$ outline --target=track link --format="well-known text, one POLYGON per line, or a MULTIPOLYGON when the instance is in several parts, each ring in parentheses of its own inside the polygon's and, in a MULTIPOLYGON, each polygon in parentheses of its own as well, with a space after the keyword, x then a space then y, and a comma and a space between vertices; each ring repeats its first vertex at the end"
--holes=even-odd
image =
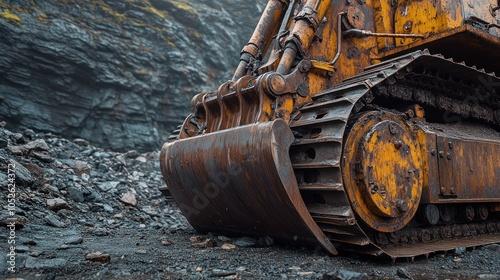
POLYGON ((496 124, 500 118, 496 118, 497 104, 489 103, 491 107, 486 106, 489 100, 498 98, 485 81, 496 82, 500 80, 495 74, 446 59, 439 55, 432 55, 425 51, 419 51, 369 67, 362 73, 345 81, 337 86, 314 97, 312 103, 302 108, 291 125, 296 139, 290 150, 290 156, 300 190, 311 216, 338 249, 379 256, 384 255, 393 259, 402 258, 411 258, 439 251, 446 251, 458 247, 471 247, 500 242, 500 225, 483 223, 470 225, 456 225, 462 234, 453 234, 451 226, 437 226, 433 228, 404 228, 392 234, 379 234, 365 230, 359 223, 349 201, 342 177, 342 153, 344 146, 344 138, 351 118, 362 109, 377 104, 374 100, 378 97, 395 99, 420 104, 441 110, 445 110, 458 115, 496 124), (462 83, 480 83, 491 93, 473 104, 462 104, 456 101, 463 100, 463 95, 472 90, 472 86, 466 86, 464 91, 437 96, 425 86, 419 86, 414 82, 416 75, 420 78, 434 74, 434 80, 444 80, 437 75, 444 71, 454 73, 454 77, 447 77, 446 82, 455 84, 462 83), (400 90, 406 85, 406 90, 400 90))

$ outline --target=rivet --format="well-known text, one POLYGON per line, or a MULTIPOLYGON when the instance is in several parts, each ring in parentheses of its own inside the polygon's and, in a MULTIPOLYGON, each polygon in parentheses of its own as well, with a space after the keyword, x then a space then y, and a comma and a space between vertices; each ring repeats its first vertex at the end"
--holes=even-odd
POLYGON ((448 151, 447 154, 447 159, 450 160, 452 159, 452 157, 450 153, 448 151))
POLYGON ((401 199, 396 201, 396 205, 397 209, 401 212, 405 212, 408 211, 408 205, 406 201, 401 199))
POLYGON ((442 158, 444 158, 444 151, 439 151, 439 156, 442 158))
POLYGON ((448 142, 449 148, 452 149, 453 149, 453 143, 452 142, 448 142))
POLYGON ((396 140, 394 143, 394 145, 396 149, 400 149, 401 148, 403 144, 401 140, 396 140))
POLYGON ((408 109, 405 113, 409 118, 413 118, 415 116, 415 112, 411 109, 408 109))
POLYGON ((397 128, 393 122, 390 122, 389 125, 389 130, 391 134, 396 135, 398 131, 397 128))
POLYGON ((435 156, 436 154, 436 150, 434 149, 433 148, 430 152, 432 156, 435 156))

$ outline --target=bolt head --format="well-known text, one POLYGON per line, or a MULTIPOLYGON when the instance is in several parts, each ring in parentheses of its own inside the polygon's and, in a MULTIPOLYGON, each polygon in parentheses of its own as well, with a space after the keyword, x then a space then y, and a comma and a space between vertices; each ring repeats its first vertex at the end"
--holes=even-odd
POLYGON ((394 143, 394 145, 396 149, 400 149, 401 148, 403 144, 401 140, 396 140, 394 143))
POLYGON ((268 84, 270 91, 274 93, 275 94, 282 94, 285 89, 285 82, 284 77, 278 74, 274 74, 268 77, 268 84))
POLYGON ((401 200, 401 199, 396 201, 396 205, 397 209, 401 212, 407 212, 409 207, 408 206, 407 202, 405 200, 401 200))

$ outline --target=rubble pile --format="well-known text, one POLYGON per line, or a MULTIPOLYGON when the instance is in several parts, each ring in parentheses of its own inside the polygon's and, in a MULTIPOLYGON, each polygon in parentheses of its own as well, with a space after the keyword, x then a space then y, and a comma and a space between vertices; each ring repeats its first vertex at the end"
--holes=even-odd
MULTIPOLYGON (((172 231, 191 228, 178 209, 172 203, 168 203, 158 188, 164 186, 159 167, 159 152, 139 153, 133 150, 125 153, 107 151, 90 145, 88 141, 81 139, 67 140, 48 133, 36 133, 32 130, 26 130, 21 133, 0 128, 0 187, 6 193, 9 180, 8 169, 14 174, 16 190, 15 213, 16 221, 20 225, 27 223, 46 224, 53 227, 62 228, 77 224, 83 225, 96 234, 106 235, 112 233, 114 228, 142 228, 165 229, 172 231)), ((10 217, 7 200, 0 203, 0 224, 5 225, 10 217)))

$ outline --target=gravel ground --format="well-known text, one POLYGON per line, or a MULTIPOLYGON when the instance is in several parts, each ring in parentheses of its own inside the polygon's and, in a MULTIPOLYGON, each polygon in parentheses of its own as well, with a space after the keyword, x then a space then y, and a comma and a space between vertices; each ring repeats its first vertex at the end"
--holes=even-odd
POLYGON ((164 185, 159 171, 158 152, 140 153, 133 151, 117 153, 100 149, 81 139, 67 140, 50 134, 38 133, 28 130, 21 133, 14 133, 0 128, 0 225, 0 274, 6 278, 35 279, 280 279, 284 278, 305 279, 500 279, 500 245, 496 244, 480 247, 470 251, 460 248, 445 254, 435 254, 429 259, 418 259, 413 262, 390 262, 353 254, 331 257, 319 249, 289 247, 275 244, 268 237, 257 240, 247 237, 227 237, 214 234, 202 235, 195 232, 181 215, 174 202, 165 200, 158 188, 164 185), (16 192, 10 192, 9 179, 15 179, 16 192), (10 193, 16 194, 15 205, 9 205, 10 193), (15 231, 9 224, 16 222, 15 231))

